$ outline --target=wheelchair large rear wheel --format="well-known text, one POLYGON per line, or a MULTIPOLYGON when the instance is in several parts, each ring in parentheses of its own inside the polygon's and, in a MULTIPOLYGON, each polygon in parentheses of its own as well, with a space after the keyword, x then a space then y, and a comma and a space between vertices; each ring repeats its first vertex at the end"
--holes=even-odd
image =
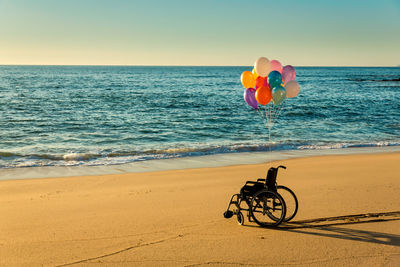
POLYGON ((270 227, 279 225, 285 218, 286 210, 286 206, 284 201, 282 197, 278 193, 264 189, 259 191, 255 193, 252 199, 250 207, 252 217, 256 223, 263 227, 270 227))
POLYGON ((286 213, 285 217, 283 221, 287 222, 293 219, 297 213, 298 209, 298 201, 296 196, 292 190, 287 187, 278 184, 277 189, 278 194, 282 197, 285 203, 286 207, 286 213))

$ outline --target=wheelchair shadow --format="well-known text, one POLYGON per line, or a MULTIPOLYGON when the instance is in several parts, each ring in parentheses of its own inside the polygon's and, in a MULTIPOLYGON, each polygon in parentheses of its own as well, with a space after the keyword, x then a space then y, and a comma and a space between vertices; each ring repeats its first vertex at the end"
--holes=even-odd
POLYGON ((400 246, 400 235, 370 231, 345 228, 337 226, 344 225, 348 225, 368 223, 393 221, 400 220, 400 211, 394 212, 359 214, 334 217, 319 218, 315 219, 298 221, 283 224, 275 229, 283 231, 327 237, 364 242, 395 246, 400 246))
POLYGON ((310 228, 314 228, 324 226, 344 225, 351 224, 355 224, 377 222, 382 222, 387 221, 400 220, 400 211, 394 211, 396 212, 373 213, 369 213, 350 215, 331 217, 319 218, 307 220, 294 221, 292 222, 282 224, 278 229, 289 229, 310 228))

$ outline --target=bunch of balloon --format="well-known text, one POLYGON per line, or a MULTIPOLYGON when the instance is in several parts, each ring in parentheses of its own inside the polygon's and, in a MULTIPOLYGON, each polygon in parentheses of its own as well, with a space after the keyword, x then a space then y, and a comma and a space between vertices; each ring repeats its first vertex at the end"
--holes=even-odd
POLYGON ((300 86, 295 80, 296 76, 296 72, 293 66, 289 65, 284 66, 277 60, 270 60, 265 57, 261 57, 255 61, 253 71, 244 71, 241 76, 241 82, 246 89, 244 92, 244 99, 247 104, 255 110, 256 110, 264 122, 268 132, 270 146, 271 148, 271 130, 282 110, 287 99, 296 97, 300 91, 300 86))

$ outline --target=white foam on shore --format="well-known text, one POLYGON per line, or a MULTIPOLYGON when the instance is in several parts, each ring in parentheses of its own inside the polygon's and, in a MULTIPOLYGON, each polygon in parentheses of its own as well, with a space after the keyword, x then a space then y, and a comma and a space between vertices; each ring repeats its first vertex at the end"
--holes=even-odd
POLYGON ((0 180, 24 179, 41 178, 51 178, 79 176, 133 173, 197 168, 218 167, 235 165, 250 164, 258 164, 276 160, 282 160, 294 158, 308 157, 326 155, 366 154, 373 153, 383 153, 396 152, 400 151, 400 146, 390 146, 388 147, 359 147, 355 148, 304 150, 293 150, 265 152, 251 152, 233 153, 217 154, 200 156, 166 159, 160 159, 141 161, 117 165, 87 166, 57 166, 35 167, 0 169, 0 180))

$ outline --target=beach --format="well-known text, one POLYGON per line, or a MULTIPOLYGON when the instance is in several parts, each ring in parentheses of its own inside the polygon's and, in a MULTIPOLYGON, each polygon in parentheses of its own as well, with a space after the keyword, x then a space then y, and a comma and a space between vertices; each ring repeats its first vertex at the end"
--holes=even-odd
POLYGON ((389 153, 318 156, 288 159, 266 163, 135 173, 78 176, 57 178, 10 180, 0 181, 0 266, 226 266, 356 266, 398 266, 400 259, 400 196, 399 192, 400 152, 389 153), (222 217, 232 194, 237 193, 246 181, 264 176, 268 166, 276 166, 282 164, 287 166, 287 170, 280 170, 277 183, 290 187, 296 194, 299 200, 299 211, 292 223, 283 224, 278 229, 262 228, 246 219, 244 226, 237 225, 235 216, 228 220, 222 217))

